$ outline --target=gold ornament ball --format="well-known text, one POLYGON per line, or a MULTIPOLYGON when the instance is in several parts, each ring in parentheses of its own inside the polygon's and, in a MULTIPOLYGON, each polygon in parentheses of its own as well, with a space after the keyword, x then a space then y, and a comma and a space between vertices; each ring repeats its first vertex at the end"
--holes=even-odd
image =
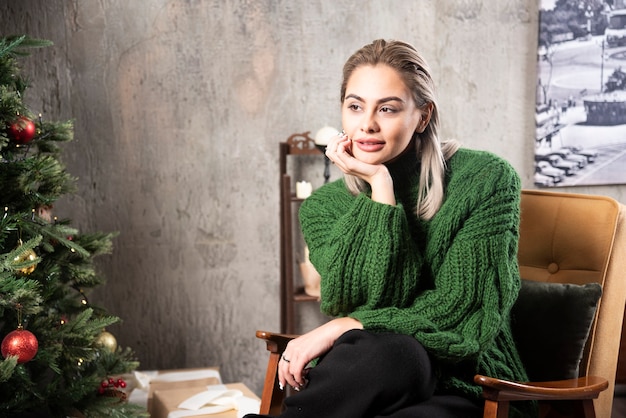
POLYGON ((112 353, 116 352, 117 347, 117 343, 116 339, 112 334, 107 331, 102 331, 96 339, 95 344, 100 347, 106 348, 108 350, 112 353))
POLYGON ((15 264, 21 263, 26 261, 30 261, 34 263, 29 266, 18 269, 18 272, 23 275, 29 275, 35 270, 36 264, 34 262, 37 258, 37 254, 32 250, 28 250, 13 259, 15 264))

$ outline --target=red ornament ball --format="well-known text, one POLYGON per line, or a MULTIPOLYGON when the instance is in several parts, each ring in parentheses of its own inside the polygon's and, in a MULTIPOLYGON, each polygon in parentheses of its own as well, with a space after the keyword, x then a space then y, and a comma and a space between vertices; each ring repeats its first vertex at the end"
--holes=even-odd
POLYGON ((29 361, 36 355, 38 348, 38 342, 35 336, 29 331, 18 328, 18 329, 7 334, 3 340, 1 346, 1 354, 6 358, 9 356, 18 356, 18 363, 24 363, 29 361))
POLYGON ((24 116, 19 116, 16 120, 9 124, 7 130, 8 135, 15 143, 20 144, 26 144, 30 142, 34 137, 36 133, 36 127, 33 121, 24 116))

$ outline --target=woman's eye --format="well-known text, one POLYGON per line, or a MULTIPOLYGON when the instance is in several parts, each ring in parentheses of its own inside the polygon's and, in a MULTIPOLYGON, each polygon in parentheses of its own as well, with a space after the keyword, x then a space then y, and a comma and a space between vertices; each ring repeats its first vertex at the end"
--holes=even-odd
POLYGON ((355 110, 359 110, 360 108, 361 107, 357 104, 352 103, 354 104, 348 104, 348 109, 355 110))
POLYGON ((384 113, 388 113, 393 112, 396 110, 392 108, 387 106, 384 106, 380 108, 380 111, 384 113))

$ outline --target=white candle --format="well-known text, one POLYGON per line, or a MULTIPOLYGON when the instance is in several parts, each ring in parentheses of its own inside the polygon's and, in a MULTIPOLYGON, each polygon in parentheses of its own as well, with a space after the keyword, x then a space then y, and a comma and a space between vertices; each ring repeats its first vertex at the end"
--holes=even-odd
POLYGON ((315 144, 323 146, 327 145, 332 137, 339 134, 338 130, 330 126, 326 126, 317 131, 315 138, 315 144))
POLYGON ((296 197, 301 199, 305 199, 311 195, 312 191, 312 184, 309 182, 304 181, 300 182, 296 182, 296 197))

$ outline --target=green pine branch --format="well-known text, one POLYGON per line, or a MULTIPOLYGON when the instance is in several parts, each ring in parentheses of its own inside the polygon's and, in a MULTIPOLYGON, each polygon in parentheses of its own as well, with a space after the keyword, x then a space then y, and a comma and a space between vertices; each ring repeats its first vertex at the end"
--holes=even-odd
POLYGON ((26 107, 22 103, 20 98, 23 92, 28 88, 29 84, 24 78, 20 76, 20 70, 17 59, 29 54, 31 49, 51 46, 52 42, 45 40, 33 38, 23 35, 18 36, 11 36, 0 38, 0 118, 7 120, 17 114, 25 114, 26 107), (15 96, 11 100, 4 95, 8 93, 15 96), (11 112, 7 113, 10 108, 11 112))
POLYGON ((26 35, 15 35, 13 36, 8 36, 4 38, 0 38, 0 59, 6 56, 24 56, 29 54, 29 49, 46 47, 54 45, 51 41, 42 39, 32 38, 26 35))
POLYGON ((17 365, 17 357, 13 356, 0 362, 0 383, 5 382, 12 376, 17 365))

